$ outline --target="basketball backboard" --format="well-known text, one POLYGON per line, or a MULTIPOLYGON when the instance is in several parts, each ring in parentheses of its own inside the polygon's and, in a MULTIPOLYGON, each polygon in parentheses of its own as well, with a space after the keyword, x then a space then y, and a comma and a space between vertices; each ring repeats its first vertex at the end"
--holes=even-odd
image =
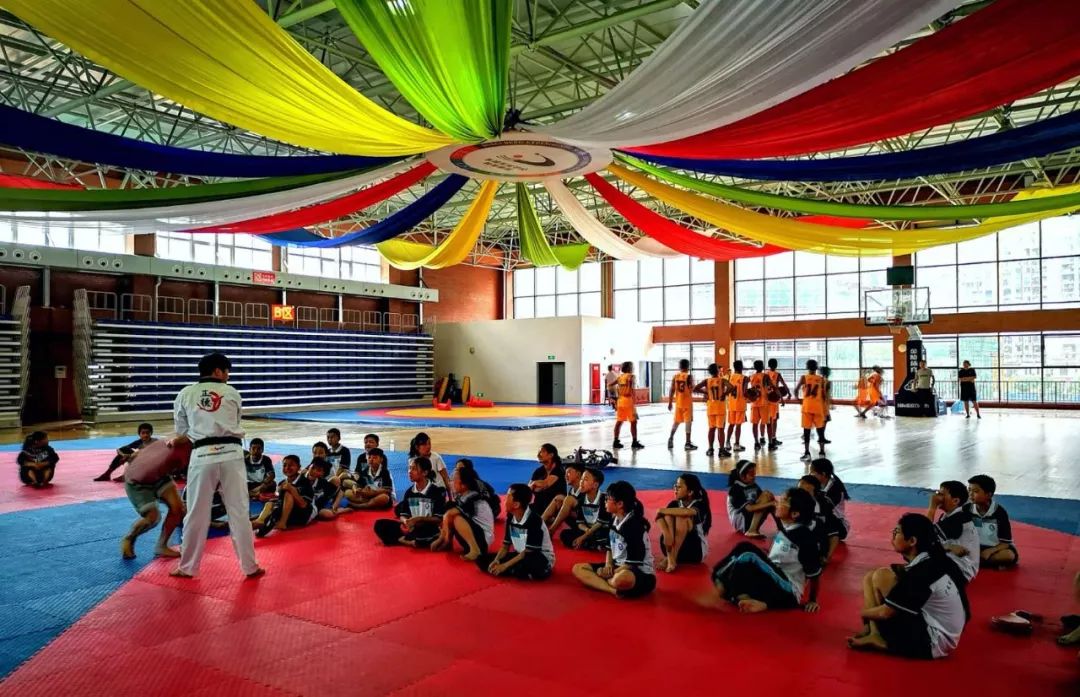
POLYGON ((876 326, 902 324, 906 326, 930 323, 932 319, 929 287, 913 287, 876 289, 866 291, 864 295, 864 321, 867 326, 876 326))

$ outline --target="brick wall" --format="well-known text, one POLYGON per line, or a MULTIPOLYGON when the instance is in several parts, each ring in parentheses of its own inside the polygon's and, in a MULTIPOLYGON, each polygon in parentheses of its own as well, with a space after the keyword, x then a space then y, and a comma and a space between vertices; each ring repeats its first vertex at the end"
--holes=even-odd
POLYGON ((425 270, 423 276, 425 285, 439 290, 440 302, 425 305, 425 313, 435 315, 438 322, 454 322, 503 319, 503 271, 496 269, 468 266, 463 264, 443 269, 425 270))

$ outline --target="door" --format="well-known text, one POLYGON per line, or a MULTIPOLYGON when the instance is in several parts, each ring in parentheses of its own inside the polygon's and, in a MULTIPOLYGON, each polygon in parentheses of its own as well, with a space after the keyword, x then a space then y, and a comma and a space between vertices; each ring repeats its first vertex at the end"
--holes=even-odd
POLYGON ((604 401, 604 392, 605 388, 602 384, 601 369, 601 365, 594 363, 589 364, 590 384, 590 404, 602 404, 604 401))
POLYGON ((537 391, 539 404, 565 404, 565 362, 538 362, 537 367, 537 391))
POLYGON ((648 373, 650 392, 650 402, 662 402, 666 397, 665 390, 667 386, 664 384, 663 375, 663 366, 662 362, 650 362, 648 373))

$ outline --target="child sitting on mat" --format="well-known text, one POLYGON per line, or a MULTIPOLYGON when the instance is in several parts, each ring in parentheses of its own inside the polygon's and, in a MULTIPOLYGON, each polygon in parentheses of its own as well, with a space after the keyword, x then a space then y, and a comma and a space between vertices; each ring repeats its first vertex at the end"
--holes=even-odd
POLYGON ((654 562, 648 533, 650 526, 643 506, 636 496, 636 489, 626 481, 616 481, 609 486, 606 495, 606 508, 612 519, 609 532, 610 548, 607 552, 605 561, 600 563, 578 563, 573 568, 573 575, 587 587, 612 594, 620 598, 632 598, 646 596, 655 589, 656 581, 654 562))
POLYGON ((249 496, 252 499, 266 498, 273 495, 276 485, 276 474, 270 457, 264 454, 264 441, 260 438, 252 438, 249 444, 249 449, 244 459, 249 496))
POLYGON ((330 467, 329 477, 334 481, 335 485, 340 486, 342 477, 347 477, 351 475, 352 459, 350 449, 341 444, 341 434, 338 428, 329 428, 326 434, 328 449, 326 459, 330 467))
POLYGON ((172 478, 173 474, 187 469, 191 452, 191 441, 181 440, 171 447, 164 441, 137 450, 130 460, 124 476, 126 496, 140 516, 120 543, 122 558, 135 559, 134 544, 137 538, 157 525, 161 519, 158 502, 166 503, 168 510, 154 552, 157 557, 180 557, 179 551, 168 547, 170 538, 183 519, 185 510, 178 491, 172 478))
POLYGON ((314 517, 323 520, 333 520, 338 514, 340 502, 340 489, 329 476, 331 465, 325 460, 317 457, 309 465, 307 469, 307 478, 310 483, 313 495, 312 502, 314 517))
POLYGON ((677 477, 674 487, 675 498, 657 512, 656 519, 660 531, 660 548, 666 558, 659 567, 670 573, 675 571, 679 563, 696 564, 704 561, 708 553, 707 534, 711 528, 712 520, 711 508, 707 492, 696 475, 687 473, 677 477))
POLYGON ((479 480, 472 468, 455 468, 452 484, 455 497, 443 517, 440 535, 431 546, 432 550, 452 549, 453 540, 457 540, 465 552, 460 558, 467 561, 475 561, 483 554, 487 554, 494 537, 494 516, 490 504, 481 491, 479 480))
POLYGON ((40 488, 46 486, 50 486, 55 473, 55 467, 59 460, 59 456, 53 448, 49 445, 47 432, 35 431, 25 438, 22 448, 17 457, 17 463, 19 467, 19 477, 24 485, 40 488))
POLYGON ((504 538, 497 554, 483 553, 476 561, 478 568, 492 575, 527 580, 543 580, 551 575, 556 560, 549 533, 540 516, 530 506, 533 495, 528 485, 519 483, 509 486, 505 503, 507 514, 504 538))
POLYGON ((479 491, 492 509, 493 517, 497 520, 502 510, 502 504, 500 496, 494 489, 491 484, 482 479, 476 471, 473 461, 467 458, 460 458, 455 464, 455 471, 462 469, 466 469, 473 473, 476 477, 479 491))
MULTIPOLYGON (((144 446, 156 441, 152 436, 154 427, 148 423, 140 423, 137 429, 138 438, 134 441, 117 449, 116 454, 105 472, 93 479, 96 481, 109 481, 113 472, 126 463, 144 446)), ((124 476, 119 476, 114 481, 124 481, 124 476)))
POLYGON ((979 536, 974 524, 971 512, 967 510, 965 505, 968 500, 968 490, 961 481, 946 481, 941 483, 938 491, 931 495, 926 517, 933 522, 938 510, 942 513, 937 519, 935 527, 943 547, 951 560, 957 565, 967 582, 971 582, 978 573, 980 560, 980 547, 979 536))
POLYGON ((532 473, 528 486, 533 493, 532 508, 541 518, 553 500, 559 496, 565 496, 567 490, 565 472, 557 449, 553 444, 545 443, 540 448, 537 454, 537 458, 540 464, 532 473))
MULTIPOLYGON (((364 486, 362 474, 364 468, 367 464, 368 455, 371 451, 379 448, 379 437, 375 434, 368 434, 363 437, 364 449, 356 456, 354 466, 356 470, 349 472, 343 472, 340 477, 340 484, 344 490, 351 490, 355 488, 364 486)), ((386 463, 386 457, 383 453, 383 462, 386 463)))
POLYGON ((411 440, 408 457, 410 462, 419 457, 428 459, 432 467, 432 481, 446 492, 450 491, 450 479, 444 459, 432 449, 432 442, 427 433, 420 432, 411 440))
POLYGON ((821 483, 815 476, 807 474, 800 478, 797 486, 812 495, 815 503, 813 532, 818 540, 822 566, 826 566, 829 561, 829 548, 830 530, 835 528, 838 523, 835 518, 831 502, 821 491, 821 483))
POLYGON ((812 495, 799 487, 790 488, 777 502, 776 511, 777 534, 768 555, 750 542, 741 542, 713 568, 712 579, 718 596, 736 604, 742 613, 756 613, 771 609, 789 609, 801 607, 808 613, 815 613, 820 609, 817 601, 822 571, 818 540, 811 528, 814 516, 814 501, 812 495), (809 591, 805 604, 802 599, 808 585, 809 591))
POLYGON ((968 480, 970 500, 966 508, 972 515, 973 522, 979 537, 981 565, 989 568, 998 569, 1010 568, 1018 563, 1018 552, 1013 543, 1010 519, 1004 507, 993 500, 996 489, 996 481, 988 475, 978 475, 968 480))
POLYGON ((542 517, 551 532, 556 531, 561 524, 565 521, 580 491, 581 478, 585 468, 582 464, 574 462, 564 466, 566 486, 567 490, 565 494, 559 494, 554 497, 544 511, 542 517))
POLYGON ((272 531, 305 526, 314 518, 313 505, 314 493, 309 479, 300 472, 300 458, 296 455, 286 455, 282 461, 283 478, 277 488, 278 499, 265 504, 261 513, 252 523, 258 537, 264 537, 272 531))
MULTIPOLYGON (((606 495, 600 490, 605 478, 602 470, 587 467, 580 481, 580 489, 577 495, 573 497, 568 496, 559 515, 564 517, 568 527, 560 532, 560 539, 565 546, 575 549, 596 550, 607 550, 609 546, 609 530, 612 516, 607 512, 606 495)), ((557 517, 554 527, 560 522, 557 517)))
POLYGON ((397 519, 386 519, 374 521, 374 531, 376 535, 387 546, 401 545, 428 548, 439 536, 442 516, 446 508, 446 495, 444 490, 431 481, 432 463, 425 457, 415 457, 408 465, 408 478, 412 483, 394 509, 397 519))
POLYGON ((845 486, 841 480, 835 474, 833 463, 828 458, 818 458, 811 461, 808 472, 821 482, 821 492, 832 504, 832 515, 829 528, 826 532, 829 538, 826 559, 830 559, 841 541, 846 539, 850 530, 850 523, 846 516, 846 501, 850 498, 845 486))
POLYGON ((364 465, 358 466, 356 473, 357 477, 355 484, 345 495, 348 501, 348 506, 355 510, 366 510, 387 509, 395 504, 396 497, 394 483, 383 451, 376 447, 366 452, 364 465))
POLYGON ((863 628, 861 632, 847 639, 850 648, 884 651, 912 658, 931 659, 945 657, 955 649, 970 613, 964 586, 965 582, 958 567, 948 559, 932 523, 923 514, 909 513, 902 516, 892 532, 892 548, 903 556, 907 564, 879 568, 867 574, 863 581, 864 607, 861 613, 863 628))
POLYGON ((727 503, 727 511, 732 527, 738 532, 752 539, 764 538, 760 528, 767 515, 775 506, 775 497, 771 492, 763 490, 756 482, 756 465, 750 460, 739 460, 733 470, 729 473, 727 503))

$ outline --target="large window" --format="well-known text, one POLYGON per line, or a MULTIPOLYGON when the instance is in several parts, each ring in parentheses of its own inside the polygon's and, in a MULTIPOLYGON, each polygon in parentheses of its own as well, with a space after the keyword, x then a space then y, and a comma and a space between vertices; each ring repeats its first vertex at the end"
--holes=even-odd
POLYGON ((945 336, 924 336, 928 365, 937 375, 936 391, 941 398, 949 400, 958 398, 957 369, 964 360, 970 361, 977 374, 976 388, 979 398, 986 401, 1017 402, 1080 403, 1080 334, 1060 333, 1027 333, 945 336))
POLYGON ((1002 310, 1056 309, 1080 307, 1080 215, 1047 219, 966 242, 924 250, 915 255, 918 285, 929 287, 931 308, 936 312, 945 313, 1002 310))
POLYGON ((601 264, 588 262, 572 272, 560 267, 550 267, 514 270, 513 274, 514 318, 531 318, 575 316, 601 316, 601 264))
POLYGON ((377 250, 373 248, 354 246, 327 249, 304 247, 289 247, 283 248, 282 258, 283 270, 289 273, 357 281, 378 282, 382 280, 381 259, 377 250))
POLYGON ((770 321, 856 317, 863 313, 863 297, 866 290, 886 287, 885 271, 892 263, 891 257, 872 257, 863 258, 821 255, 804 252, 789 252, 761 258, 740 259, 735 262, 735 320, 770 321))
POLYGON ((714 262, 685 257, 614 262, 614 318, 627 319, 650 324, 675 325, 713 323, 715 315, 714 286, 714 262))
POLYGON ((805 362, 814 358, 818 363, 831 369, 832 394, 835 399, 855 399, 860 372, 878 365, 884 369, 883 393, 888 394, 892 393, 893 377, 892 338, 866 337, 862 338, 832 338, 736 342, 735 358, 743 361, 745 374, 753 373, 753 360, 777 359, 779 370, 793 390, 797 382, 798 376, 805 372, 805 362))
POLYGON ((20 222, 0 220, 0 242, 11 242, 32 245, 122 254, 127 253, 127 235, 108 225, 89 225, 81 222, 76 229, 66 222, 54 222, 44 225, 36 223, 20 222))
POLYGON ((694 343, 672 343, 659 345, 661 349, 661 359, 663 363, 663 391, 665 399, 673 377, 679 370, 678 366, 681 359, 690 359, 694 380, 699 382, 707 377, 707 366, 715 361, 714 354, 714 344, 710 342, 696 342, 694 343))
POLYGON ((161 258, 205 264, 213 264, 259 270, 272 270, 272 247, 268 242, 255 235, 163 232, 156 234, 156 255, 161 258))

